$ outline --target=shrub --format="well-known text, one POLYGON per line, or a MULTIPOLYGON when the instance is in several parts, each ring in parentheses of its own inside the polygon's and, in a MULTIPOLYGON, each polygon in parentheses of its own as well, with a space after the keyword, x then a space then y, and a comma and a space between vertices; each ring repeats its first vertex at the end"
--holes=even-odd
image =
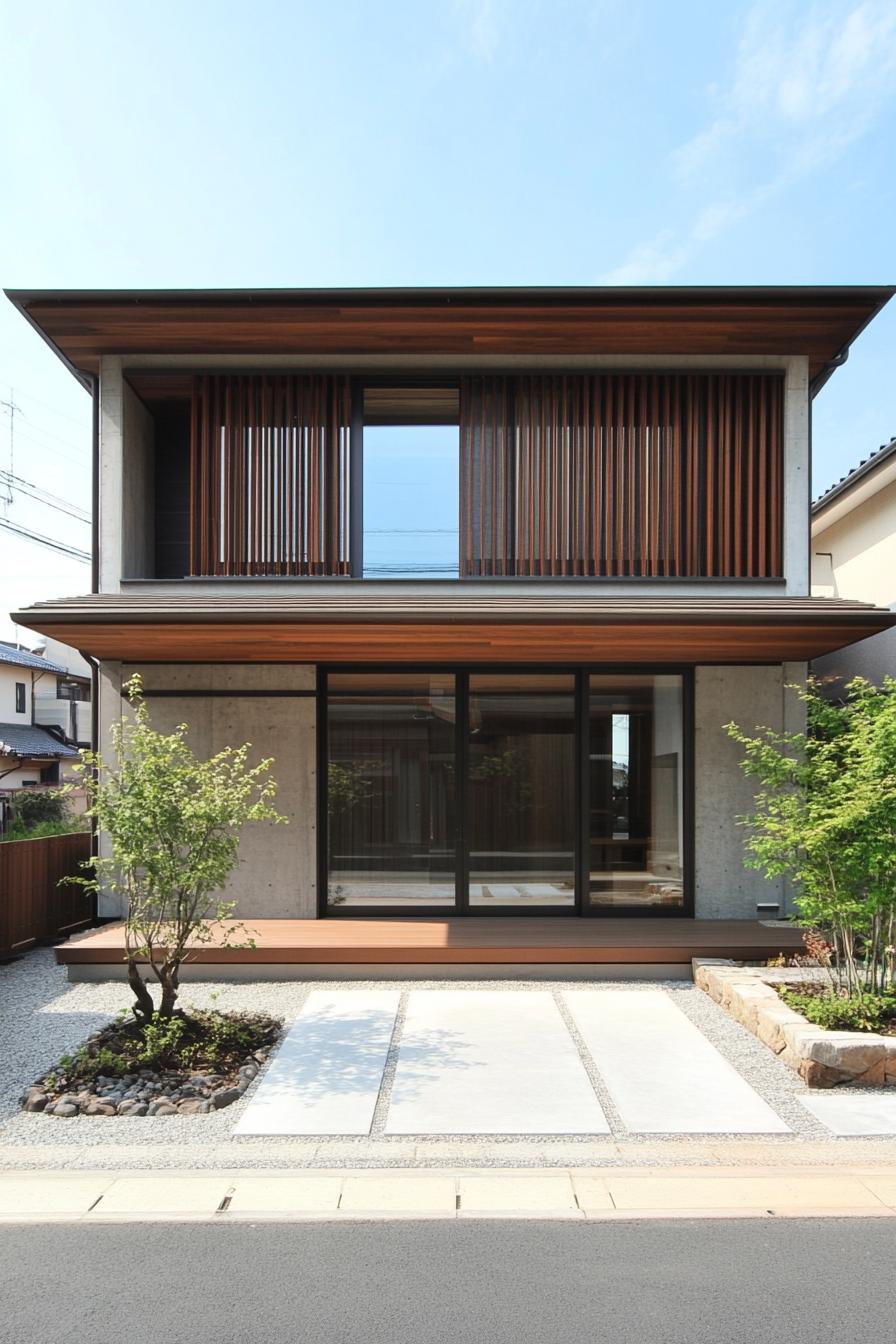
POLYGON ((52 790, 23 788, 17 791, 12 801, 12 813, 15 825, 28 830, 37 825, 44 823, 59 823, 69 820, 69 808, 65 797, 60 791, 52 790))
POLYGON ((896 991, 896 680, 887 676, 879 689, 858 677, 849 684, 845 704, 829 704, 812 681, 805 690, 792 687, 806 705, 807 731, 787 734, 760 727, 752 737, 733 723, 727 725, 728 734, 745 748, 744 772, 759 781, 754 813, 737 820, 749 829, 746 864, 771 877, 787 873, 797 886, 796 905, 800 919, 830 944, 832 972, 850 997, 896 991))
POLYGON ((882 995, 839 996, 826 991, 819 992, 781 987, 778 992, 783 1001, 814 1024, 827 1029, 838 1030, 875 1032, 886 1029, 896 1018, 896 995, 882 995))

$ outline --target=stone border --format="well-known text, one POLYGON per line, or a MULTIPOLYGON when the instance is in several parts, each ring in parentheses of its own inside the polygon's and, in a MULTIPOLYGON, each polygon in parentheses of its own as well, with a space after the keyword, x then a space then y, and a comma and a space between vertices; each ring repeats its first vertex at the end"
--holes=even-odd
POLYGON ((694 958, 692 962, 694 983, 734 1018, 760 1039, 812 1088, 829 1088, 845 1084, 865 1086, 896 1086, 896 1037, 867 1033, 827 1030, 809 1022, 806 1018, 783 1002, 774 987, 774 982, 794 981, 793 970, 784 975, 772 968, 746 966, 727 959, 694 958))

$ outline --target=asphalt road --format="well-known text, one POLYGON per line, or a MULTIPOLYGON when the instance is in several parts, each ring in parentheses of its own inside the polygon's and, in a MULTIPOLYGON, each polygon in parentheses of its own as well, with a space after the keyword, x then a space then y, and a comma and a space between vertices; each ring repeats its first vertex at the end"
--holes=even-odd
POLYGON ((859 1219, 571 1223, 535 1221, 242 1224, 3 1225, 0 1229, 0 1340, 26 1344, 46 1340, 125 1341, 129 1344, 363 1344, 529 1344, 824 1344, 828 1341, 892 1338, 896 1219, 859 1219))

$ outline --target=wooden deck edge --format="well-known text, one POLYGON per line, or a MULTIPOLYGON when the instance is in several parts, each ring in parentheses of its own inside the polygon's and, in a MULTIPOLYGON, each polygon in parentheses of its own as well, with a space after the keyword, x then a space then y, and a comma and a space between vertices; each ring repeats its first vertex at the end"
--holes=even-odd
MULTIPOLYGON (((378 965, 383 963, 448 965, 455 964, 631 964, 688 964, 694 956, 730 957, 737 960, 764 960, 776 952, 771 946, 697 946, 685 943, 679 947, 650 948, 639 945, 604 948, 540 948, 536 947, 432 949, 423 947, 327 948, 290 947, 236 950, 203 949, 189 959, 189 964, 213 965, 326 964, 378 965)), ((115 948, 94 949, 62 946, 56 948, 56 960, 59 965, 122 964, 122 952, 115 948)))

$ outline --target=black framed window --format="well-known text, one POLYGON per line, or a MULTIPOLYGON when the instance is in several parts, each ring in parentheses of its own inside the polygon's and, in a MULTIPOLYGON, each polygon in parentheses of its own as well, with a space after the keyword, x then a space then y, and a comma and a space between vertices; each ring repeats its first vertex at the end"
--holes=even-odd
POLYGON ((19 714, 26 714, 26 684, 22 682, 15 682, 15 712, 19 714))
POLYGON ((381 668, 320 670, 320 868, 322 914, 465 913, 472 915, 535 913, 671 915, 691 913, 693 906, 693 783, 692 670, 557 668, 381 668))

